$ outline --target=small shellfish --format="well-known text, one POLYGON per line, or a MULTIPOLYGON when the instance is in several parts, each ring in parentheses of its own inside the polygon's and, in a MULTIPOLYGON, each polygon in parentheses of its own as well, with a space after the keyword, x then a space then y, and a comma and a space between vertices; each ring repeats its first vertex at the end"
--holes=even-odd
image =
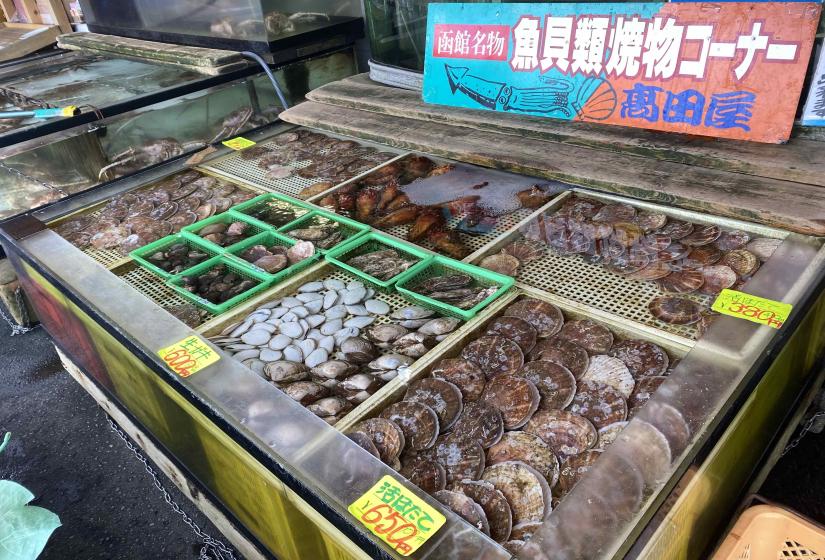
POLYGON ((392 344, 392 348, 396 353, 413 358, 419 358, 425 354, 437 344, 436 338, 419 332, 411 332, 401 337, 392 344))
POLYGON ((582 477, 589 471, 592 466, 600 457, 602 452, 599 450, 592 449, 579 454, 566 457, 561 464, 558 486, 559 491, 564 495, 568 493, 582 477))
POLYGON ((366 365, 371 369, 377 371, 387 371, 409 366, 414 362, 414 359, 397 353, 392 353, 383 355, 366 365))
POLYGON ((347 361, 360 364, 367 363, 375 359, 377 351, 374 345, 367 340, 361 337, 350 337, 340 343, 340 350, 344 355, 347 361))
POLYGON ((650 311, 654 318, 666 323, 684 325, 696 323, 701 319, 701 314, 703 306, 687 298, 671 296, 662 296, 653 299, 648 305, 650 311))
POLYGON ((464 402, 469 402, 478 400, 481 396, 486 385, 486 379, 480 368, 473 363, 465 360, 449 358, 441 360, 432 370, 431 374, 434 379, 442 379, 456 385, 460 391, 464 402))
POLYGON ((701 271, 697 270, 684 269, 679 271, 674 271, 657 281, 663 291, 682 294, 694 292, 704 285, 704 277, 701 271))
POLYGON ((622 341, 614 345, 609 352, 610 356, 620 359, 634 376, 658 376, 664 374, 669 364, 669 358, 666 352, 659 346, 648 341, 631 339, 622 341))
POLYGON ((356 372, 358 368, 348 362, 341 360, 329 360, 312 368, 311 371, 312 375, 324 379, 342 379, 356 372))
POLYGON ((437 336, 447 334, 454 331, 461 321, 457 319, 449 317, 439 317, 441 318, 432 319, 423 325, 418 330, 418 332, 426 335, 437 336))
POLYGON ((369 436, 379 453, 381 459, 384 463, 389 464, 398 458, 405 446, 405 439, 402 430, 393 422, 384 418, 372 418, 361 421, 353 428, 352 432, 362 432, 369 436))
POLYGON ((517 257, 507 253, 501 252, 483 258, 479 263, 481 267, 507 276, 516 277, 521 263, 517 257))
POLYGON ((437 292, 441 292, 465 288, 472 285, 474 281, 472 277, 466 274, 459 273, 431 277, 417 284, 414 289, 419 293, 425 294, 431 294, 437 292))
POLYGON ((559 474, 559 462, 551 447, 538 436, 529 432, 516 431, 505 433, 500 441, 487 451, 487 466, 508 461, 520 461, 532 467, 544 476, 551 488, 556 484, 559 474))
POLYGON ((721 234, 721 229, 715 225, 702 225, 698 226, 695 226, 692 232, 688 235, 680 239, 684 245, 696 247, 710 244, 717 240, 721 234))
POLYGON ((720 293, 723 289, 730 288, 737 282, 738 278, 736 272, 728 266, 721 265, 715 266, 707 266, 702 269, 702 273, 704 278, 704 283, 701 289, 702 293, 713 295, 720 293))
POLYGON ((329 390, 321 384, 311 381, 297 381, 282 388, 285 394, 302 405, 307 406, 324 397, 329 394, 329 390))
POLYGON ((576 391, 576 380, 572 373, 564 366, 547 360, 540 360, 526 363, 515 375, 531 381, 537 388, 541 397, 539 406, 541 410, 563 409, 571 403, 576 391))
POLYGON ((540 437, 559 457, 581 453, 594 446, 597 440, 597 431, 591 422, 582 416, 567 411, 557 410, 541 410, 534 415, 524 428, 524 432, 540 437))
POLYGON ((426 492, 431 494, 437 491, 446 489, 446 470, 441 464, 434 460, 429 459, 423 456, 418 456, 404 462, 399 472, 414 484, 426 492))
POLYGON ((610 386, 593 381, 581 381, 578 386, 577 392, 568 410, 571 412, 585 417, 598 429, 611 423, 626 420, 627 416, 627 403, 623 395, 617 390, 610 386))
POLYGON ((613 343, 613 335, 607 328, 593 321, 585 319, 567 322, 558 334, 558 338, 577 344, 586 350, 591 354, 604 354, 610 349, 613 343))
POLYGON ((722 257, 721 264, 729 266, 739 277, 746 277, 751 275, 755 272, 759 265, 759 261, 756 255, 746 250, 738 249, 729 252, 722 257))
POLYGON ((535 385, 527 379, 510 375, 497 375, 489 381, 482 396, 482 401, 491 405, 498 409, 501 413, 505 429, 515 429, 524 425, 538 408, 541 397, 535 385))
POLYGON ((408 306, 395 310, 390 316, 390 318, 396 320, 415 320, 428 318, 433 316, 436 312, 419 306, 408 306))
POLYGON ((477 364, 489 380, 497 375, 515 373, 524 364, 524 357, 522 351, 516 343, 501 336, 483 336, 469 344, 461 351, 461 358, 477 364))
POLYGON ((497 335, 511 340, 517 344, 526 356, 535 346, 537 335, 537 331, 531 324, 524 320, 517 317, 503 316, 492 321, 487 327, 485 335, 497 335))
POLYGON ((441 490, 434 493, 433 496, 474 527, 482 532, 486 535, 490 534, 489 524, 486 515, 480 505, 464 494, 448 490, 441 490))
POLYGON ((340 397, 327 397, 318 400, 307 407, 310 412, 320 417, 338 416, 347 412, 353 408, 351 403, 340 397))
POLYGON ((558 333, 564 322, 564 318, 560 309, 553 304, 533 298, 525 297, 507 307, 503 313, 503 316, 516 317, 525 321, 536 328, 539 337, 544 338, 552 336, 558 333))
POLYGON ((569 370, 577 380, 583 375, 589 364, 589 356, 586 350, 573 342, 554 337, 540 341, 536 346, 530 356, 531 360, 543 360, 553 362, 563 366, 569 370))
POLYGON ((482 474, 482 480, 489 482, 504 495, 511 507, 513 523, 534 522, 542 522, 551 510, 551 490, 544 477, 533 468, 519 461, 508 461, 487 467, 482 474))
POLYGON ((410 383, 403 400, 419 402, 432 408, 438 416, 440 429, 443 432, 449 430, 458 419, 463 409, 462 394, 458 387, 452 383, 440 379, 426 378, 410 383))
POLYGON ((748 243, 745 248, 756 256, 760 261, 765 262, 769 259, 782 242, 782 239, 764 238, 756 238, 748 243))
POLYGON ((413 450, 423 450, 433 446, 440 432, 438 417, 433 409, 419 402, 402 401, 391 405, 381 412, 380 417, 394 422, 403 431, 408 447, 413 450))
POLYGON ((484 402, 477 401, 475 402, 465 402, 462 413, 453 427, 452 433, 459 434, 466 440, 477 441, 483 448, 488 448, 496 443, 501 439, 504 429, 503 421, 501 413, 498 409, 484 402))
POLYGON ((510 506, 503 494, 490 483, 485 481, 461 480, 454 485, 455 490, 473 499, 483 510, 488 520, 491 538, 500 543, 508 540, 512 527, 512 514, 510 506))

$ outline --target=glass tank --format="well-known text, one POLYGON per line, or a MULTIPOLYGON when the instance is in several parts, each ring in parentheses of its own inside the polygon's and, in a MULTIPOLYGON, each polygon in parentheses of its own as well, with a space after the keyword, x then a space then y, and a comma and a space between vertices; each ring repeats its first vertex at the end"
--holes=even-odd
POLYGON ((330 31, 350 29, 361 32, 361 0, 183 0, 172 2, 165 0, 126 0, 119 2, 104 0, 81 0, 90 31, 123 35, 145 39, 224 48, 244 48, 245 44, 259 51, 276 42, 292 42, 317 39, 326 40, 330 31))

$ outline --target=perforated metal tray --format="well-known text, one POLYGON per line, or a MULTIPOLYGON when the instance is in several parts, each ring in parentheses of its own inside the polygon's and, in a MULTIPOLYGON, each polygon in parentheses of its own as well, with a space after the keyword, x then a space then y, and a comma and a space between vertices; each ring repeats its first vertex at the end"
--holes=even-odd
MULTIPOLYGON (((532 287, 553 294, 570 302, 584 304, 641 324, 683 343, 692 343, 701 337, 696 325, 671 325, 656 320, 648 311, 648 303, 654 298, 665 294, 655 282, 637 282, 611 272, 599 265, 587 263, 578 255, 567 257, 559 255, 548 248, 543 258, 522 266, 517 277, 517 285, 532 287)), ((574 188, 556 198, 485 247, 471 255, 465 260, 477 265, 486 256, 496 253, 513 241, 522 237, 520 229, 541 214, 555 212, 571 195, 576 194, 606 202, 621 202, 646 211, 662 213, 674 218, 700 224, 713 224, 728 229, 740 229, 755 236, 785 239, 787 232, 736 220, 727 219, 590 191, 583 189, 574 188)), ((709 308, 714 297, 698 294, 683 295, 709 308)))
MULTIPOLYGON (((295 175, 282 179, 271 179, 266 176, 266 171, 257 166, 260 158, 246 160, 241 157, 241 152, 235 152, 204 164, 198 168, 206 170, 237 183, 253 186, 266 191, 276 192, 299 198, 299 194, 303 189, 323 180, 323 178, 306 179, 295 175)), ((343 184, 347 184, 370 173, 375 169, 406 154, 406 152, 387 146, 327 132, 310 129, 320 134, 342 140, 353 140, 363 146, 376 148, 377 150, 397 154, 396 157, 365 172, 352 177, 348 180, 332 187, 332 190, 343 184)), ((286 165, 297 170, 309 166, 312 162, 308 160, 292 161, 286 165)), ((264 147, 274 145, 271 139, 257 143, 264 147)), ((286 129, 278 132, 274 137, 293 129, 286 129)), ((327 154, 328 150, 324 149, 319 152, 320 156, 327 154)))

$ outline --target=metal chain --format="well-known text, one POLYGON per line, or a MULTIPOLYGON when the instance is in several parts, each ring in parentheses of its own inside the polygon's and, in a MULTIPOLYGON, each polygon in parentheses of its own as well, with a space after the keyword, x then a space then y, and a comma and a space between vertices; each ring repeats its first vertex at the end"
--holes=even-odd
POLYGON ((3 160, 0 160, 0 168, 27 180, 34 182, 46 188, 46 189, 54 191, 60 194, 64 197, 68 196, 68 194, 65 190, 28 175, 17 169, 9 166, 4 163, 3 160))
POLYGON ((22 295, 22 291, 19 286, 15 291, 15 296, 17 303, 22 315, 23 320, 22 324, 19 324, 13 320, 10 316, 5 313, 2 306, 0 306, 0 317, 6 321, 11 329, 11 336, 21 335, 36 329, 41 325, 27 326, 30 324, 27 311, 27 307, 22 295))
POLYGON ((806 434, 807 434, 817 419, 825 416, 825 411, 819 411, 812 415, 802 427, 798 435, 790 442, 788 444, 782 452, 780 458, 784 456, 798 445, 806 434))
POLYGON ((212 537, 204 532, 183 510, 175 501, 163 485, 157 472, 139 450, 131 441, 127 434, 107 415, 107 419, 112 430, 124 441, 126 445, 143 465, 153 480, 155 487, 163 494, 163 498, 170 507, 183 518, 184 522, 190 527, 203 544, 199 554, 199 560, 236 560, 231 548, 219 540, 212 537))

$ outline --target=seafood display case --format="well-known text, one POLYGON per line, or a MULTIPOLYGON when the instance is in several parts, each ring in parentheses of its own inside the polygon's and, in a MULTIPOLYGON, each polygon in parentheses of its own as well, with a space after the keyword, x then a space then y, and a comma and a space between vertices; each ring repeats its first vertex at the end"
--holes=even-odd
POLYGON ((55 344, 183 466, 200 491, 213 500, 262 548, 282 558, 532 558, 703 557, 821 358, 825 329, 825 251, 820 240, 776 229, 466 165, 327 133, 279 125, 249 136, 258 144, 238 152, 224 151, 194 165, 179 159, 7 221, 0 229, 3 244, 55 344), (398 485, 381 499, 404 514, 397 492, 404 491, 445 518, 445 524, 414 551, 410 533, 389 540, 371 532, 350 507, 387 475, 398 485), (711 311, 715 294, 726 287, 793 305, 793 313, 778 330, 711 311), (195 335, 218 360, 198 371, 173 370, 163 350, 195 335))

